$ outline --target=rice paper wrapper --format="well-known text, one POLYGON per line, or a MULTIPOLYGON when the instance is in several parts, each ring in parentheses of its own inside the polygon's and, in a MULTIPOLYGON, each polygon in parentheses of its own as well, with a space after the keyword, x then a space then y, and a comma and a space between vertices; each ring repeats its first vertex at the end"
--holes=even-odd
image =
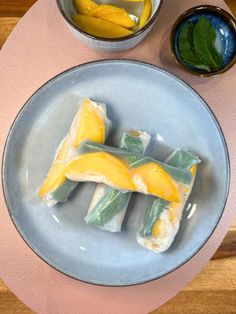
POLYGON ((38 195, 49 208, 55 205, 59 202, 65 202, 71 193, 78 184, 78 182, 72 181, 66 178, 64 173, 66 168, 66 164, 76 156, 78 146, 80 143, 78 138, 94 140, 99 132, 104 132, 104 136, 101 136, 101 142, 104 143, 110 129, 111 123, 106 114, 106 105, 102 103, 98 103, 90 100, 91 99, 84 99, 81 104, 68 133, 60 144, 46 178, 42 184, 38 191, 38 195), (98 121, 104 125, 104 130, 100 131, 94 122, 96 122, 96 116, 98 121), (89 115, 91 115, 91 125, 84 125, 85 118, 89 123, 89 115), (94 133, 90 132, 86 134, 85 126, 90 131, 92 126, 94 129, 94 133), (54 182, 54 184, 50 184, 50 180, 54 182), (56 183, 58 179, 59 183, 56 183))
POLYGON ((179 168, 191 171, 193 177, 189 188, 179 183, 182 196, 182 199, 180 203, 174 203, 168 202, 160 198, 150 197, 149 205, 145 213, 141 229, 137 235, 137 240, 139 244, 148 249, 157 253, 164 252, 171 246, 178 231, 184 208, 189 196, 191 193, 195 178, 198 164, 200 163, 200 159, 196 156, 188 152, 178 149, 171 154, 166 160, 168 164, 179 168))
MULTIPOLYGON (((85 221, 90 224, 94 225, 100 229, 112 232, 117 232, 121 231, 121 228, 127 209, 132 193, 130 192, 122 192, 109 186, 102 184, 98 184, 97 188, 95 192, 89 208, 87 216, 85 217, 85 221)), ((124 133, 121 139, 120 146, 121 149, 126 149, 126 150, 138 153, 144 153, 150 141, 150 136, 148 133, 140 131, 134 131, 129 133, 124 133)))

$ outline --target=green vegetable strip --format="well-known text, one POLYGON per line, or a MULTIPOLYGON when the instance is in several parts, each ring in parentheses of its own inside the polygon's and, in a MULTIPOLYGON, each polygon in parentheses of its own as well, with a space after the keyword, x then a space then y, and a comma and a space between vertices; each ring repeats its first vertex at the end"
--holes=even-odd
POLYGON ((201 162, 199 158, 197 156, 185 151, 179 149, 175 151, 174 152, 174 153, 168 157, 166 161, 169 165, 179 168, 186 170, 189 170, 192 166, 201 162))
MULTIPOLYGON (((150 202, 145 214, 143 221, 143 226, 139 234, 142 237, 150 236, 152 233, 152 229, 157 220, 159 219, 162 212, 166 209, 168 209, 168 204, 170 203, 166 201, 159 198, 154 197, 150 197, 150 202)), ((185 170, 189 170, 193 165, 200 163, 200 159, 196 156, 188 152, 179 149, 175 151, 173 151, 175 152, 168 157, 166 161, 169 165, 180 168, 185 170)))
MULTIPOLYGON (((86 223, 92 224, 98 227, 109 231, 116 232, 120 231, 124 216, 132 193, 131 192, 123 193, 111 187, 99 183, 97 190, 95 192, 95 197, 99 190, 103 195, 102 197, 93 208, 89 209, 89 211, 85 219, 86 223)), ((149 136, 145 139, 142 140, 139 136, 135 136, 129 133, 124 133, 121 139, 120 146, 121 149, 125 149, 131 151, 135 153, 144 153, 145 149, 143 141, 147 140, 145 144, 146 147, 149 143, 149 136)))
POLYGON ((62 185, 57 188, 57 190, 52 193, 52 199, 56 202, 64 202, 66 201, 73 190, 78 184, 78 182, 71 181, 67 179, 62 185))
POLYGON ((159 219, 161 214, 164 210, 165 209, 169 208, 168 207, 169 202, 155 197, 151 196, 149 201, 149 205, 145 213, 145 215, 143 221, 143 227, 140 232, 140 236, 143 237, 151 235, 153 226, 158 219, 159 219))
POLYGON ((122 150, 122 149, 109 146, 101 144, 94 143, 90 141, 85 141, 79 145, 78 152, 80 154, 92 153, 97 152, 106 152, 116 157, 124 160, 128 163, 129 167, 137 167, 144 164, 151 162, 155 162, 165 170, 176 182, 180 182, 188 185, 191 183, 192 177, 191 173, 188 171, 174 167, 163 162, 158 161, 150 157, 143 155, 139 153, 133 153, 126 150, 122 150))
MULTIPOLYGON (((118 190, 112 188, 108 186, 104 185, 103 190, 104 194, 97 204, 88 214, 85 218, 85 221, 90 224, 92 224, 100 228, 107 230, 104 226, 109 222, 117 215, 121 212, 120 211, 127 207, 130 199, 131 194, 130 192, 126 193, 123 193, 118 190)), ((114 230, 109 230, 116 232, 114 231, 119 231, 120 228, 117 230, 117 226, 114 226, 114 230)))

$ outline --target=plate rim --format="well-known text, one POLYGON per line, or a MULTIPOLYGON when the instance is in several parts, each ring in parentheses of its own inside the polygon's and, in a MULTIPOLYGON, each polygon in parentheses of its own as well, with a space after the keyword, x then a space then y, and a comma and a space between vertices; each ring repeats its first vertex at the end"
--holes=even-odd
POLYGON ((231 174, 231 167, 228 146, 221 126, 216 116, 213 111, 201 95, 188 83, 175 74, 159 66, 146 62, 137 60, 118 58, 112 58, 110 59, 104 59, 91 61, 74 66, 63 71, 52 77, 40 86, 25 102, 16 115, 11 125, 6 138, 3 150, 1 165, 1 173, 2 189, 5 203, 7 210, 12 222, 21 238, 22 238, 28 247, 45 263, 50 266, 55 270, 71 278, 91 285, 116 288, 117 287, 126 287, 139 285, 154 281, 164 277, 179 269, 192 259, 207 243, 219 224, 224 213, 230 190, 231 174), (5 186, 5 161, 7 152, 7 148, 11 138, 11 135, 17 122, 32 100, 35 97, 49 84, 55 81, 64 75, 79 69, 89 66, 106 64, 109 63, 120 63, 133 64, 146 67, 165 74, 178 82, 198 97, 212 119, 219 133, 223 146, 226 159, 226 178, 227 180, 225 193, 220 214, 216 223, 209 235, 198 248, 194 250, 190 256, 181 263, 164 274, 153 276, 144 280, 128 283, 114 283, 114 284, 99 280, 89 280, 81 279, 68 270, 55 264, 38 249, 24 234, 23 230, 18 226, 7 199, 7 190, 5 186))

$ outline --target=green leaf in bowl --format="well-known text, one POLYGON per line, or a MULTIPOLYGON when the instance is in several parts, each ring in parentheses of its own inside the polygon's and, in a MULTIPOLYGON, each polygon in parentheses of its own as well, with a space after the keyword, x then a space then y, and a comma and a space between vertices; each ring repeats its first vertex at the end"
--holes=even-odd
POLYGON ((198 21, 194 27, 193 34, 193 43, 194 49, 204 64, 207 64, 210 68, 215 70, 220 68, 223 64, 222 57, 216 49, 215 46, 216 33, 214 27, 213 27, 211 22, 206 18, 202 16, 201 16, 198 21))
POLYGON ((180 56, 181 58, 184 62, 193 66, 196 68, 204 70, 210 72, 210 67, 207 65, 203 64, 201 60, 198 56, 194 50, 193 45, 193 40, 194 24, 188 21, 183 26, 179 33, 178 40, 178 44, 180 56))

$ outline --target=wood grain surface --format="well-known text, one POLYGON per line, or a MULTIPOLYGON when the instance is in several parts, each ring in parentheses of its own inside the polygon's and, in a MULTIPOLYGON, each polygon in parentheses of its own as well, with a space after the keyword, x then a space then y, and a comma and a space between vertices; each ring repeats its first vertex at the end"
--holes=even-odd
MULTIPOLYGON (((235 221, 229 231, 220 247, 212 259, 202 271, 187 287, 171 300, 160 308, 152 312, 152 314, 224 314, 236 314, 236 221, 235 221)), ((0 0, 0 49, 19 20, 37 0, 0 0)), ((11 292, 0 279, 0 314, 32 314, 33 312, 19 300, 11 292)), ((228 5, 236 17, 236 0, 224 0, 228 5)), ((94 313, 101 314, 103 313, 94 313)))

